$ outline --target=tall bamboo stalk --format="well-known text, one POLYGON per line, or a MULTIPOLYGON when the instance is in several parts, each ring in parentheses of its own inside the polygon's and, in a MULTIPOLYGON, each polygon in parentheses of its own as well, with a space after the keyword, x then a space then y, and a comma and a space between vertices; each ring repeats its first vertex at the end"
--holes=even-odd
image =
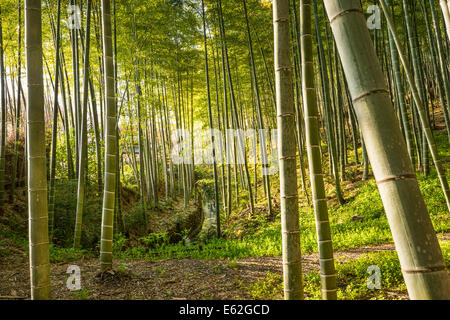
POLYGON ((106 115, 105 122, 105 165, 102 219, 101 244, 100 253, 100 264, 102 272, 112 268, 112 251, 113 231, 116 183, 116 115, 116 101, 115 94, 113 54, 112 45, 111 5, 109 0, 102 0, 103 45, 104 65, 105 74, 104 78, 105 88, 105 111, 106 115))
POLYGON ((319 247, 319 254, 320 270, 322 290, 322 298, 325 300, 337 300, 336 275, 334 264, 332 243, 322 168, 320 148, 319 120, 315 87, 314 82, 314 71, 311 15, 312 13, 312 5, 311 0, 300 0, 300 26, 302 57, 302 87, 306 132, 306 137, 309 165, 312 195, 316 222, 317 238, 319 247))
MULTIPOLYGON (((239 122, 238 110, 237 109, 238 107, 236 102, 234 90, 231 73, 228 51, 226 44, 225 28, 223 19, 223 15, 221 5, 221 0, 218 0, 219 6, 219 16, 221 20, 222 38, 222 43, 224 47, 225 62, 228 79, 227 78, 230 92, 231 100, 231 111, 235 129, 238 130, 238 143, 236 149, 235 156, 237 156, 239 151, 241 155, 243 162, 243 164, 249 197, 250 208, 252 215, 255 211, 254 206, 254 201, 253 194, 248 166, 248 160, 247 162, 245 143, 240 130, 241 126, 239 122)), ((228 143, 232 143, 234 141, 228 141, 228 143)), ((236 192, 236 196, 238 196, 238 192, 236 192)), ((238 187, 237 183, 235 187, 238 187)), ((236 173, 235 176, 236 179, 236 173)))
POLYGON ((278 145, 280 176, 280 195, 282 238, 284 292, 285 300, 303 299, 302 270, 301 259, 298 203, 297 184, 296 153, 295 128, 295 119, 292 86, 292 75, 290 55, 289 10, 289 0, 273 0, 274 47, 275 53, 274 57, 276 81, 275 80, 277 107, 278 145))
POLYGON ((28 176, 28 202, 29 224, 29 250, 31 293, 31 298, 39 300, 44 299, 50 299, 50 272, 48 226, 47 170, 46 163, 45 140, 44 99, 42 60, 42 35, 41 0, 25 0, 25 26, 27 89, 27 136, 28 176))
POLYGON ((366 20, 359 0, 325 1, 327 12, 349 86, 359 124, 364 137, 369 157, 388 219, 400 261, 404 278, 411 299, 450 299, 450 282, 437 238, 421 193, 393 107, 379 62, 366 24, 366 20))
MULTIPOLYGON (((340 204, 343 204, 345 201, 342 194, 339 177, 338 158, 336 148, 336 142, 332 120, 333 113, 330 98, 328 70, 327 64, 325 58, 319 21, 317 6, 317 2, 313 0, 313 4, 315 21, 317 44, 321 74, 322 84, 324 117, 328 143, 329 153, 330 171, 333 175, 334 179, 336 196, 340 204)), ((332 73, 330 78, 333 78, 332 73)))
MULTIPOLYGON (((402 1, 403 8, 403 12, 405 17, 406 27, 408 36, 409 50, 411 57, 412 65, 413 69, 412 70, 414 77, 414 83, 417 88, 418 98, 426 104, 425 97, 426 97, 424 85, 422 69, 421 68, 419 47, 417 39, 415 32, 413 20, 411 17, 413 14, 413 11, 410 15, 408 4, 406 0, 402 1)), ((425 143, 422 143, 422 156, 419 162, 421 164, 421 168, 426 175, 428 172, 428 155, 425 143)), ((426 106, 422 103, 420 106, 416 106, 416 108, 422 108, 426 106)), ((413 104, 418 104, 415 100, 413 104)))

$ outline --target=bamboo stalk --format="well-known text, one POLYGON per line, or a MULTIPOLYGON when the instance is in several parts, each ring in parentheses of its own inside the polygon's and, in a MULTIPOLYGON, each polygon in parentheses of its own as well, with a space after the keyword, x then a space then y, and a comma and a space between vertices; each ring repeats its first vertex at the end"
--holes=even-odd
POLYGON ((112 41, 111 10, 110 0, 102 0, 103 47, 105 76, 106 115, 105 122, 105 164, 104 185, 102 219, 101 244, 100 253, 100 265, 103 272, 112 268, 112 252, 113 230, 115 201, 116 181, 116 120, 116 104, 114 78, 114 71, 112 41))
POLYGON ((42 43, 41 0, 25 0, 25 33, 26 51, 27 95, 27 140, 28 172, 28 202, 29 224, 29 250, 31 293, 31 298, 39 300, 50 299, 51 290, 50 285, 50 268, 49 253, 48 220, 47 175, 45 144, 44 94, 43 90, 42 43))
POLYGON ((408 291, 411 299, 450 299, 450 282, 436 235, 421 193, 393 107, 379 62, 368 31, 365 17, 359 0, 325 1, 327 12, 349 86, 359 124, 366 143, 367 151, 389 222, 408 291))
POLYGON ((292 89, 292 74, 289 47, 289 0, 273 0, 273 10, 275 62, 277 113, 279 163, 280 171, 280 195, 282 238, 284 292, 285 300, 295 300, 304 298, 303 290, 300 242, 297 184, 296 153, 295 127, 294 103, 292 89))
POLYGON ((316 222, 316 228, 318 240, 320 269, 322 292, 322 298, 325 300, 337 300, 336 275, 334 264, 332 243, 322 168, 320 148, 319 118, 318 113, 316 93, 314 83, 314 72, 313 51, 311 15, 312 11, 312 5, 311 0, 300 0, 300 25, 302 56, 302 82, 303 102, 305 118, 307 148, 309 165, 312 195, 316 222))

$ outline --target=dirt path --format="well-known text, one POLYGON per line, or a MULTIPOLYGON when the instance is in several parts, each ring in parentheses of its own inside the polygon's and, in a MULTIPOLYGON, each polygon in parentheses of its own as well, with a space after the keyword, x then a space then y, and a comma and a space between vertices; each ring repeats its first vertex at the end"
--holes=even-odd
MULTIPOLYGON (((158 261, 138 260, 115 260, 115 267, 118 271, 113 275, 106 274, 102 281, 98 276, 98 260, 93 258, 83 259, 69 263, 52 264, 52 274, 51 279, 53 299, 98 299, 102 300, 119 299, 135 300, 146 299, 252 299, 251 295, 246 289, 251 284, 266 277, 268 272, 281 275, 281 257, 261 257, 240 259, 235 262, 227 260, 213 260, 175 259, 158 261), (81 270, 81 285, 83 290, 77 294, 66 289, 66 282, 69 275, 65 272, 70 265, 78 265, 81 270)), ((11 296, 29 299, 29 283, 28 260, 26 254, 14 250, 12 255, 0 259, 0 296, 11 296)), ((389 244, 378 246, 372 246, 336 252, 336 258, 342 262, 357 258, 367 252, 394 250, 394 246, 389 244)), ((304 255, 303 270, 306 274, 309 270, 319 270, 318 258, 317 254, 304 255)), ((401 293, 400 298, 407 298, 401 293)), ((281 298, 281 293, 276 298, 281 298)))

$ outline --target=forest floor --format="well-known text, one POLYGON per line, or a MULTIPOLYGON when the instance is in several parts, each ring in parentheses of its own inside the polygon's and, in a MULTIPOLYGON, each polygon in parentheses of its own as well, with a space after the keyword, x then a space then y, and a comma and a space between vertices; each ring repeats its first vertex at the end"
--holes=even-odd
MULTIPOLYGON (((274 277, 280 281, 282 272, 282 264, 281 257, 264 257, 227 260, 173 259, 153 261, 147 259, 135 260, 115 260, 115 271, 101 275, 99 271, 99 262, 97 258, 84 256, 79 260, 70 262, 52 263, 51 270, 52 299, 61 300, 144 300, 173 299, 216 300, 255 299, 255 286, 261 285, 270 291, 267 297, 271 299, 282 299, 282 287, 276 285, 270 288, 270 283, 274 277), (66 270, 72 265, 80 266, 81 273, 81 290, 73 292, 68 289, 66 285, 69 275, 66 270)), ((29 264, 27 254, 19 249, 10 247, 10 255, 0 258, 0 299, 29 299, 29 264)), ((380 252, 391 252, 395 250, 393 244, 389 243, 384 245, 368 246, 336 252, 335 257, 339 264, 358 259, 367 253, 380 252)), ((317 253, 303 255, 303 274, 319 270, 318 257, 317 253)), ((389 288, 381 288, 385 297, 389 299, 408 299, 406 291, 389 288)), ((445 234, 439 237, 441 241, 450 241, 450 234, 445 234)))

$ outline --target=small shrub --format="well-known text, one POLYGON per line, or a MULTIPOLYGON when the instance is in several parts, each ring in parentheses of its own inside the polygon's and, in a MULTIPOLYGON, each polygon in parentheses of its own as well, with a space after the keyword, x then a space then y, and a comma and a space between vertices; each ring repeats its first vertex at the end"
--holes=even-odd
POLYGON ((127 212, 123 212, 123 216, 124 228, 127 234, 133 234, 138 236, 142 236, 146 234, 147 230, 145 228, 145 223, 144 219, 145 209, 144 205, 140 202, 136 204, 133 210, 127 212))

